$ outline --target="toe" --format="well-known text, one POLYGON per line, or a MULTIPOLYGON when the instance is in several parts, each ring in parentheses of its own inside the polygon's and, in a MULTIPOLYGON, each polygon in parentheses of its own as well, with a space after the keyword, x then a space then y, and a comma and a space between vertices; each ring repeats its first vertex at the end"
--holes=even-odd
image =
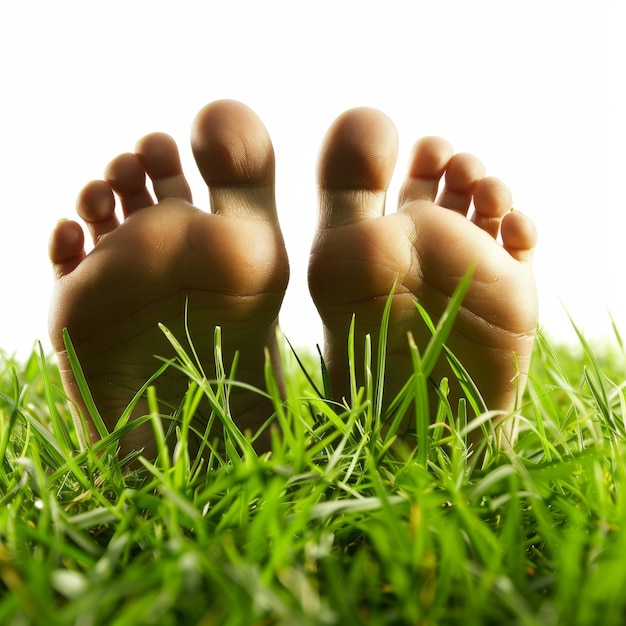
POLYGON ((131 153, 126 153, 120 155, 111 161, 105 171, 105 177, 109 185, 119 196, 125 218, 141 209, 152 206, 154 202, 146 186, 145 170, 138 155, 131 153))
POLYGON ((115 214, 115 201, 112 190, 105 181, 92 181, 86 185, 80 193, 77 200, 77 214, 86 222, 94 244, 104 235, 113 230, 120 224, 115 214))
POLYGON ((437 201, 441 206, 466 215, 469 209, 476 184, 485 176, 485 169, 482 163, 472 155, 460 153, 452 157, 447 166, 445 174, 445 185, 437 201))
POLYGON ((226 216, 241 216, 277 220, 274 196, 274 183, 275 161, 273 146, 266 128, 254 112, 244 104, 229 100, 220 100, 207 105, 197 115, 192 126, 191 139, 194 156, 201 174, 209 187, 212 212, 226 216))
POLYGON ((503 217, 512 208, 512 197, 510 191, 507 186, 497 179, 492 177, 486 177, 477 182, 474 192, 474 213, 471 220, 479 227, 495 238, 500 228, 500 224, 503 217))
POLYGON ((56 226, 51 235, 49 242, 49 257, 53 267, 54 274, 57 279, 73 271, 85 257, 84 242, 84 237, 83 232, 79 224, 73 221, 67 220, 61 220, 56 226))
POLYGON ((357 108, 346 112, 337 119, 330 128, 322 145, 318 175, 320 190, 320 228, 333 227, 383 215, 386 193, 396 161, 398 148, 397 132, 391 120, 381 112, 367 108, 357 108))
POLYGON ((501 230, 503 246, 509 253, 512 257, 521 262, 527 263, 531 263, 537 240, 537 232, 534 223, 525 215, 518 211, 511 211, 502 218, 501 230))
POLYGON ((152 133, 138 142, 136 149, 137 154, 146 172, 151 179, 156 197, 160 201, 166 198, 181 198, 191 203, 192 199, 190 188, 183 174, 179 153, 175 142, 170 136, 163 133, 152 133))
POLYGON ((426 137, 415 143, 407 177, 401 190, 399 203, 402 208, 406 203, 418 200, 426 200, 434 202, 437 196, 440 181, 453 155, 452 145, 438 137, 426 137))

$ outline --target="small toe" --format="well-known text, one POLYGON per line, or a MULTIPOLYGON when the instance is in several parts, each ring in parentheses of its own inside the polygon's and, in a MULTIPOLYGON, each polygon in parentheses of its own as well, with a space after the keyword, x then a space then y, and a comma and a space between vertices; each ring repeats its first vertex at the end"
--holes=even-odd
POLYGON ((512 198, 511 193, 507 186, 495 177, 486 177, 477 182, 474 192, 474 213, 472 217, 472 222, 495 238, 498 234, 502 218, 512 208, 512 198))
POLYGON ((57 279, 72 272, 80 263, 85 258, 84 239, 84 235, 82 229, 78 223, 68 220, 61 220, 57 224, 52 233, 49 242, 49 257, 52 264, 54 274, 57 279))
POLYGON ((105 173, 106 181, 120 198, 123 211, 125 218, 137 211, 153 205, 154 202, 146 186, 146 180, 145 171, 140 159, 136 154, 126 153, 120 155, 111 161, 107 167, 105 173))
POLYGON ((502 220, 501 231, 503 246, 509 253, 512 257, 521 262, 531 264, 534 251, 537 241, 537 231, 535 226, 531 219, 519 211, 514 210, 506 214, 502 220))
POLYGON ((152 181, 154 192, 159 201, 168 198, 180 198, 192 203, 191 191, 183 173, 178 148, 173 138, 163 133, 153 133, 141 139, 137 144, 136 152, 146 172, 152 181))
POLYGON ((115 199, 112 190, 105 181, 97 180, 89 183, 83 188, 78 197, 76 206, 78 215, 85 221, 87 225, 94 244, 104 235, 117 228, 119 222, 115 214, 115 199))
POLYGON ((277 220, 274 191, 275 155, 270 137, 262 122, 250 108, 240 102, 229 100, 219 100, 206 106, 197 114, 192 126, 191 139, 193 153, 200 172, 209 189, 212 213, 231 217, 238 216, 277 220))
POLYGON ((397 131, 392 121, 380 111, 368 108, 357 108, 348 111, 337 118, 328 131, 323 142, 319 161, 318 178, 320 189, 320 228, 333 227, 383 215, 387 189, 397 160, 398 142, 397 131))
POLYGON ((400 192, 399 206, 403 207, 407 203, 419 200, 435 201, 438 192, 440 181, 453 155, 453 148, 448 142, 438 137, 423 137, 414 146, 407 177, 400 192))
POLYGON ((464 153, 460 153, 453 156, 447 166, 445 174, 445 185, 437 201, 439 205, 467 216, 472 200, 473 193, 477 184, 485 175, 485 169, 482 163, 472 155, 464 153))

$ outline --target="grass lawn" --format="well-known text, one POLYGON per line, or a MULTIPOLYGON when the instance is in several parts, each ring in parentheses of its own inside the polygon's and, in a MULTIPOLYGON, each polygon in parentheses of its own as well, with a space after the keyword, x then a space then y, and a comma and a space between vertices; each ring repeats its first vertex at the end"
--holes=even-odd
POLYGON ((129 426, 123 424, 91 449, 81 451, 55 366, 36 351, 25 364, 0 355, 0 624, 5 625, 292 625, 436 625, 441 624, 606 625, 626 623, 626 358, 617 332, 613 348, 594 351, 581 337, 580 346, 564 348, 539 338, 525 400, 518 413, 521 431, 513 450, 499 449, 490 421, 480 418, 480 399, 467 382, 468 401, 451 407, 446 398, 446 381, 440 381, 440 404, 435 417, 424 414, 429 368, 441 349, 445 328, 437 331, 428 351, 414 355, 415 372, 397 403, 383 415, 379 380, 384 363, 373 363, 368 384, 342 406, 324 401, 324 378, 316 358, 303 355, 310 381, 288 349, 284 356, 288 387, 286 401, 279 400, 271 369, 267 371, 268 388, 275 398, 277 423, 283 434, 269 455, 259 456, 229 418, 227 377, 209 384, 182 353, 178 364, 190 373, 190 390, 177 415, 178 445, 168 452, 163 434, 174 421, 155 412, 149 416, 162 452, 154 463, 135 457, 135 470, 127 471, 128 460, 115 457, 116 442, 129 426), (225 446, 207 440, 204 464, 185 453, 190 418, 200 395, 208 395, 225 429, 225 446), (396 437, 394 415, 415 404, 417 445, 407 449, 396 437), (467 448, 467 433, 476 427, 486 432, 482 451, 467 448))

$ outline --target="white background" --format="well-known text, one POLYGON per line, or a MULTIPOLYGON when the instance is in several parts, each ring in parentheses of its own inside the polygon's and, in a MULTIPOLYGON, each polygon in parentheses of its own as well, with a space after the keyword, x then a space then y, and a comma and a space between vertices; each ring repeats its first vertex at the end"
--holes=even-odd
POLYGON ((165 2, 158 0, 21 0, 0 6, 0 346, 9 353, 28 354, 37 338, 48 348, 46 321, 52 278, 47 259, 47 236, 59 217, 73 217, 76 194, 86 181, 100 177, 109 158, 132 149, 140 135, 159 129, 177 138, 198 206, 206 207, 206 194, 191 158, 188 129, 197 110, 211 100, 227 97, 241 100, 257 111, 273 138, 277 159, 279 213, 290 254, 292 276, 281 319, 284 331, 296 345, 312 347, 321 340, 321 328, 306 287, 307 256, 316 218, 315 162, 323 135, 334 117, 349 107, 367 105, 386 111, 400 132, 400 156, 388 203, 392 211, 412 143, 422 135, 437 134, 447 138, 458 151, 471 151, 481 158, 489 171, 512 187, 515 207, 532 216, 540 231, 535 264, 541 303, 541 322, 550 334, 567 340, 571 335, 563 304, 590 338, 610 333, 609 308, 626 334, 625 266, 626 184, 625 14, 622 2, 562 0, 399 0, 238 0, 165 2))

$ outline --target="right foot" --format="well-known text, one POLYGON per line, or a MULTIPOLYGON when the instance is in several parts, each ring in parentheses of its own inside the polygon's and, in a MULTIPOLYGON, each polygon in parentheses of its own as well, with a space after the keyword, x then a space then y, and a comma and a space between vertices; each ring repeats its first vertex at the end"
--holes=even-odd
MULTIPOLYGON (((63 342, 63 328, 67 328, 95 402, 107 427, 111 430, 134 395, 161 364, 154 355, 169 358, 175 354, 157 324, 164 323, 185 346, 185 308, 188 304, 190 336, 208 379, 214 376, 214 328, 221 326, 224 362, 227 372, 235 353, 240 352, 236 379, 264 390, 265 348, 275 358, 278 315, 288 280, 288 260, 277 218, 274 195, 274 152, 265 127, 251 110, 237 102, 219 101, 205 107, 197 116, 192 130, 192 145, 197 165, 210 190, 211 214, 194 208, 174 140, 163 134, 152 134, 140 140, 135 154, 124 154, 113 160, 107 170, 106 181, 95 181, 85 186, 78 200, 78 213, 86 223, 96 246, 86 255, 82 229, 75 221, 60 221, 51 236, 50 253, 56 280, 50 315, 50 334, 68 396, 87 421, 91 441, 98 437, 73 377, 63 342), (114 192, 119 196, 124 218, 120 224, 115 212, 114 192), (152 180, 156 204, 145 185, 145 174, 152 180)), ((231 411, 241 429, 255 431, 272 413, 271 403, 256 393, 234 388, 231 393, 231 411)), ((171 367, 155 383, 162 411, 168 413, 180 403, 189 382, 171 367)), ((156 454, 150 424, 144 424, 121 442, 122 453, 141 448, 147 457, 156 454)), ((133 415, 146 415, 146 402, 141 401, 133 415)))
MULTIPOLYGON (((510 412, 517 404, 525 385, 536 328, 537 299, 530 261, 537 237, 532 222, 518 211, 511 212, 510 191, 498 180, 485 177, 484 168, 476 158, 466 154, 454 155, 449 143, 435 137, 418 141, 401 195, 398 212, 384 216, 385 195, 396 161, 397 137, 393 123, 381 113, 370 109, 355 109, 341 116, 330 129, 322 149, 319 176, 321 200, 319 227, 313 244, 309 269, 310 291, 324 323, 326 363, 337 400, 349 396, 348 331, 353 313, 356 321, 357 368, 362 361, 364 335, 370 334, 375 352, 384 305, 397 279, 391 312, 385 384, 386 402, 390 401, 409 378, 413 368, 406 334, 411 331, 422 354, 430 336, 413 302, 419 301, 436 323, 461 279, 475 262, 475 271, 448 343, 475 381, 489 409, 510 412), (445 176, 445 187, 437 197, 440 179, 445 176), (501 232, 502 246, 495 238, 501 232), (473 215, 467 212, 473 202, 473 215)), ((462 394, 443 358, 432 375, 437 382, 444 376, 450 377, 452 407, 462 394)))

